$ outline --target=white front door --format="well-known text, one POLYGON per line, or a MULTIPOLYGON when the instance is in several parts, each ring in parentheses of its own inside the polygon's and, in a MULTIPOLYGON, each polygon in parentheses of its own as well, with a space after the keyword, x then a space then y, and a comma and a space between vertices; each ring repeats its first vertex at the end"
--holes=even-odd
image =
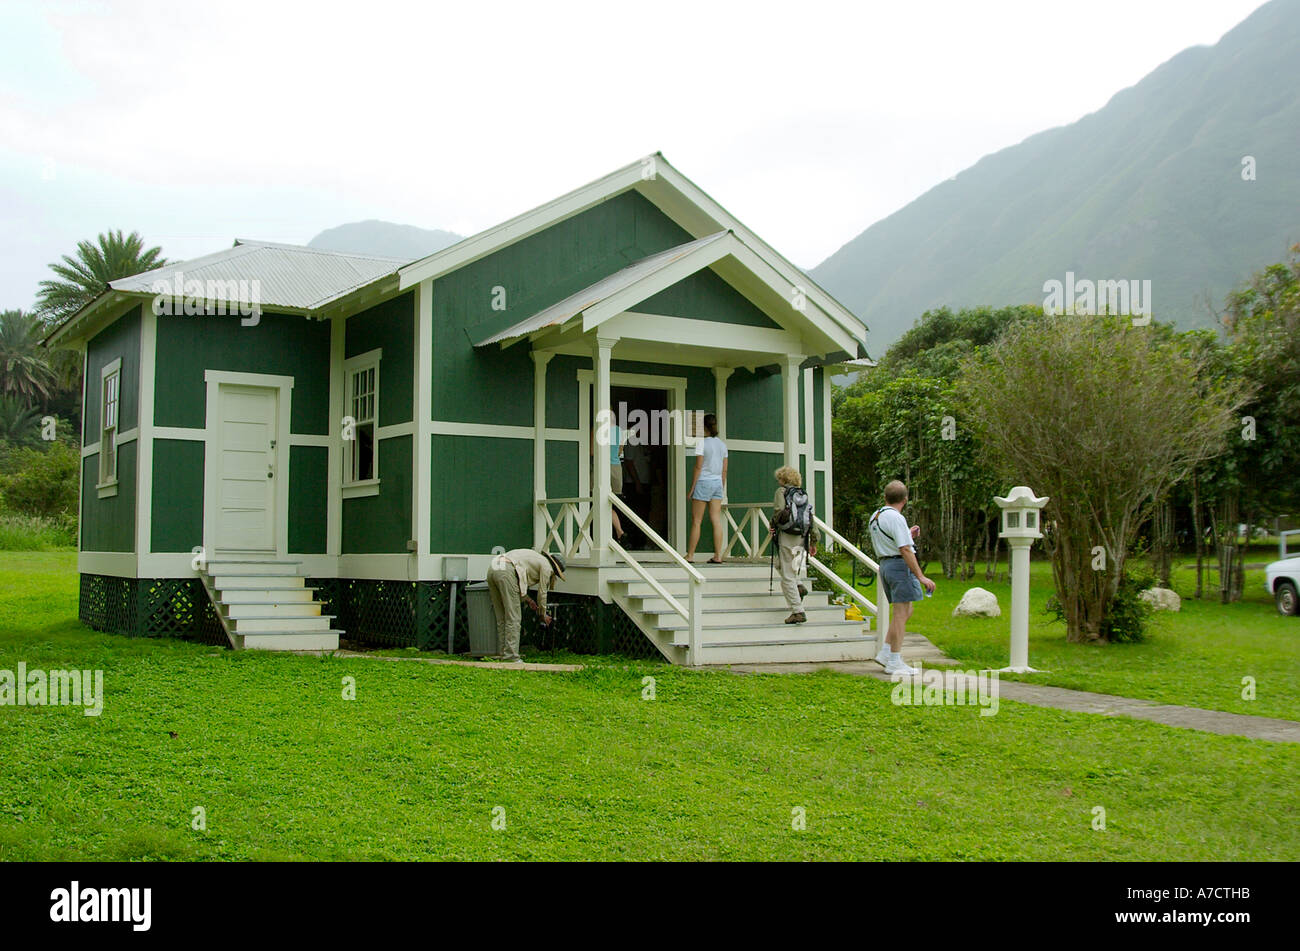
POLYGON ((217 548, 238 551, 274 551, 276 547, 277 454, 276 449, 279 392, 276 388, 222 383, 219 387, 218 427, 217 548))

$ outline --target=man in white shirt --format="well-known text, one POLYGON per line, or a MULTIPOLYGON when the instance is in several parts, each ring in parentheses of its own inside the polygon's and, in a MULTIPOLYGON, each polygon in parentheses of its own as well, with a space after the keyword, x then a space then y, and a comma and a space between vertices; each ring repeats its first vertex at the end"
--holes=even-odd
POLYGON ((487 583, 497 625, 500 653, 505 662, 520 663, 521 602, 525 602, 540 616, 542 625, 549 625, 552 621, 547 608, 547 596, 557 580, 564 580, 565 561, 559 554, 529 549, 515 549, 495 556, 490 564, 487 583), (536 601, 527 594, 534 587, 538 593, 536 601))
POLYGON ((875 659, 884 666, 886 673, 910 675, 918 672, 903 661, 901 651, 906 623, 912 614, 913 603, 923 598, 922 586, 932 594, 937 585, 922 573, 915 552, 915 540, 919 533, 919 526, 909 527, 901 512, 908 499, 908 490, 901 481, 893 480, 885 488, 885 505, 873 515, 869 526, 873 545, 880 567, 880 595, 890 604, 890 621, 886 639, 875 659))

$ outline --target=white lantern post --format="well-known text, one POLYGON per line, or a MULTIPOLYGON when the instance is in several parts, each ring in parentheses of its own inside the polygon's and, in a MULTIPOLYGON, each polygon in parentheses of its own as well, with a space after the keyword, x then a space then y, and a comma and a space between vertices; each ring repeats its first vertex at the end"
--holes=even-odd
POLYGON ((1001 672, 1028 673, 1039 672, 1028 665, 1028 629, 1030 566, 1030 549, 1034 541, 1041 538, 1041 510, 1048 501, 1048 497, 1036 497, 1028 487, 1018 485, 1005 497, 994 497, 1002 512, 1000 537, 1006 540, 1010 549, 1012 589, 1010 615, 1010 665, 1001 672))

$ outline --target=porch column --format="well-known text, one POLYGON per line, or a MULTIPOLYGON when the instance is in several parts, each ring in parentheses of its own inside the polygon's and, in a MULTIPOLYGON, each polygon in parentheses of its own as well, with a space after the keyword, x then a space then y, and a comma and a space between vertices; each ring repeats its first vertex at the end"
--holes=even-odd
POLYGON ((799 397, 800 365, 803 359, 802 355, 793 355, 787 354, 781 367, 783 390, 783 415, 784 459, 787 466, 799 468, 798 448, 799 444, 799 397))
POLYGON ((595 509, 592 524, 592 534, 595 546, 592 560, 599 564, 608 561, 609 544, 612 539, 609 432, 612 421, 610 387, 611 357, 615 339, 597 337, 593 349, 593 422, 596 432, 596 441, 593 451, 593 497, 595 509))
POLYGON ((534 362, 534 443, 533 466, 534 524, 534 548, 541 548, 546 538, 545 517, 536 502, 547 497, 546 470, 546 385, 547 366, 555 353, 534 351, 531 355, 534 362))
POLYGON ((712 369, 715 377, 715 414, 717 418, 719 437, 725 441, 727 437, 727 413, 726 385, 729 377, 734 371, 732 367, 716 366, 712 369))

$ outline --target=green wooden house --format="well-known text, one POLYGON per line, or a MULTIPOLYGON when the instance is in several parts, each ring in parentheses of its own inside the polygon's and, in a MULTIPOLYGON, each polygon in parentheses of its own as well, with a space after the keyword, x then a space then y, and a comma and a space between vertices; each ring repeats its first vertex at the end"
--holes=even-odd
MULTIPOLYGON (((775 468, 786 461, 802 470, 831 544, 830 366, 864 356, 866 329, 853 315, 657 154, 413 263, 253 241, 113 283, 51 336, 50 345, 80 348, 85 370, 80 556, 81 618, 94 627, 133 633, 206 637, 242 647, 329 649, 339 638, 446 649, 464 650, 464 599, 452 611, 452 583, 483 579, 493 550, 542 545, 567 555, 571 566, 555 597, 574 647, 654 652, 690 664, 870 656, 875 639, 822 596, 798 631, 778 625, 784 605, 768 593, 765 536, 775 468), (687 500, 697 419, 715 412, 730 453, 725 566, 686 566, 687 500), (629 480, 620 498, 593 472, 593 429, 604 413, 624 423, 629 480), (621 546, 610 537, 613 510, 630 531, 621 546)), ((707 519, 700 559, 712 549, 707 519)))

